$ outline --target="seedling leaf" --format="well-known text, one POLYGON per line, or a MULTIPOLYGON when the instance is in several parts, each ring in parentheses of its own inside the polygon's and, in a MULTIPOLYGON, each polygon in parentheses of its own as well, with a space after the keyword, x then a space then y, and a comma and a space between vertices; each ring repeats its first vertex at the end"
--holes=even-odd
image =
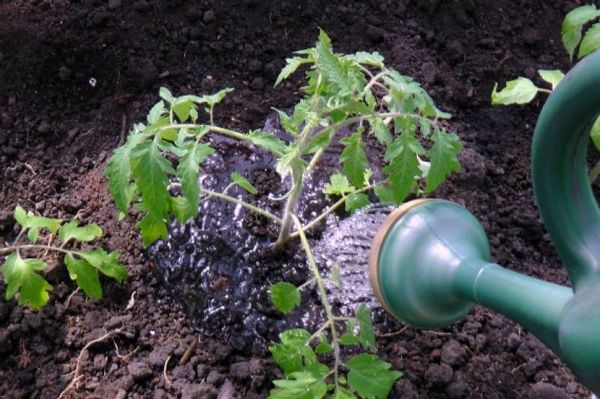
POLYGON ((27 231, 27 236, 30 241, 35 243, 39 237, 39 233, 41 229, 46 229, 53 235, 55 236, 62 222, 60 219, 43 217, 34 215, 31 211, 26 211, 18 205, 14 212, 15 219, 22 227, 24 231, 27 231))
POLYGON ((364 185, 364 174, 368 165, 368 161, 364 149, 364 144, 362 140, 362 132, 358 129, 355 133, 339 141, 345 146, 340 156, 340 161, 342 164, 344 173, 352 185, 358 188, 362 188, 364 185))
POLYGON ((565 75, 559 70, 539 70, 538 72, 541 78, 552 85, 552 89, 555 89, 557 85, 561 82, 565 75))
POLYGON ((231 178, 233 182, 234 183, 246 191, 252 194, 257 194, 258 190, 243 176, 239 173, 235 171, 231 173, 231 178))
POLYGON ((277 310, 283 313, 288 313, 300 304, 301 298, 299 290, 293 284, 286 282, 280 282, 271 286, 271 299, 273 304, 277 310))
POLYGON ((600 16, 600 10, 597 9, 595 5, 591 4, 592 5, 581 6, 574 9, 567 14, 564 18, 561 31, 563 44, 571 59, 573 58, 573 55, 577 46, 580 42, 582 34, 582 29, 583 25, 600 16))
POLYGON ((442 130, 437 130, 433 136, 434 144, 432 148, 428 153, 431 163, 427 177, 426 192, 431 192, 437 188, 452 172, 459 172, 461 167, 460 162, 457 155, 463 147, 457 134, 445 132, 442 130))
POLYGON ((97 270, 88 262, 84 259, 76 259, 72 254, 67 254, 64 259, 71 280, 76 281, 78 285, 87 295, 98 299, 102 297, 102 290, 98 276, 97 270))
POLYGON ((79 252, 79 255, 92 266, 102 273, 113 278, 119 282, 122 282, 127 276, 127 269, 119 262, 120 253, 117 251, 113 251, 109 253, 102 249, 98 248, 92 250, 79 252))
POLYGON ((278 86, 282 81, 286 79, 290 76, 302 65, 311 62, 312 60, 308 58, 295 57, 291 58, 286 58, 286 66, 283 68, 278 76, 274 86, 278 86))
POLYGON ((391 364, 381 361, 376 355, 366 354, 360 354, 351 358, 346 364, 349 370, 348 377, 348 385, 362 397, 367 398, 382 399, 387 397, 395 381, 402 376, 401 372, 390 370, 391 364))
POLYGON ((273 358, 278 365, 284 372, 286 376, 303 369, 304 365, 304 359, 305 355, 302 351, 307 347, 311 334, 307 331, 303 329, 291 329, 283 332, 279 335, 281 342, 270 347, 269 349, 273 356, 273 358))
POLYGON ((327 386, 321 375, 314 373, 304 371, 292 373, 288 377, 288 379, 282 380, 278 380, 272 381, 276 388, 271 391, 268 398, 271 399, 319 399, 324 397, 327 392, 327 386))
POLYGON ((88 242, 92 241, 97 238, 102 236, 103 232, 101 228, 95 223, 82 226, 79 226, 77 221, 73 220, 68 223, 64 224, 59 231, 59 237, 60 241, 64 244, 73 239, 84 242, 88 242))
POLYGON ((584 36, 581 42, 578 55, 579 58, 582 58, 592 53, 600 48, 600 23, 596 23, 591 27, 587 31, 584 36))
POLYGON ((40 309, 46 304, 49 298, 48 292, 52 290, 52 286, 41 276, 37 272, 47 269, 47 264, 39 259, 22 259, 18 253, 9 254, 1 267, 4 280, 7 285, 5 295, 6 300, 12 299, 19 292, 19 297, 18 301, 19 305, 27 305, 34 309, 40 309))
POLYGON ((538 91, 538 89, 531 80, 521 77, 517 78, 517 79, 507 82, 505 88, 500 91, 497 91, 498 85, 495 83, 491 96, 492 105, 525 104, 531 102, 535 97, 538 91))

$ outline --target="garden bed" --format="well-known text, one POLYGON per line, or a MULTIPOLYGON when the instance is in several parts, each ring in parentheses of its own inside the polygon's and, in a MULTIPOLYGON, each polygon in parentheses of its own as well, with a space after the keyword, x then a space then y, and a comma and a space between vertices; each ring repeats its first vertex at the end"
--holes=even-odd
MULTIPOLYGON (((441 108, 454 114, 450 124, 464 142, 463 169, 435 195, 465 204, 481 221, 489 235, 495 262, 517 271, 565 285, 567 276, 541 223, 534 202, 529 166, 531 137, 540 102, 521 108, 492 108, 488 98, 494 83, 522 75, 533 77, 538 69, 569 68, 559 38, 561 17, 575 5, 527 1, 360 1, 335 4, 325 1, 258 1, 196 2, 139 0, 132 2, 47 0, 43 1, 3 1, 0 5, 0 154, 0 240, 14 239, 12 211, 17 204, 44 215, 99 223, 106 233, 104 247, 121 250, 131 276, 124 286, 106 280, 104 300, 90 300, 75 291, 60 266, 48 276, 55 286, 49 305, 39 314, 5 302, 0 303, 0 397, 56 397, 69 384, 79 353, 86 344, 117 328, 118 334, 95 345, 83 356, 81 385, 70 397, 212 397, 265 397, 280 374, 266 349, 268 341, 252 344, 202 329, 201 321, 183 305, 175 289, 163 283, 163 274, 145 253, 131 219, 120 221, 102 175, 107 159, 133 123, 142 120, 162 85, 178 94, 212 92, 227 86, 236 89, 219 107, 218 124, 237 129, 262 128, 273 107, 284 109, 294 104, 301 81, 297 76, 281 87, 272 87, 285 59, 294 50, 311 46, 320 26, 328 32, 340 51, 376 50, 385 56, 387 64, 423 83, 441 108)), ((406 375, 393 386, 392 398, 462 398, 585 397, 587 391, 577 384, 569 370, 534 337, 501 315, 478 308, 465 319, 442 331, 419 331, 392 323, 378 326, 377 353, 406 375)), ((293 247, 284 253, 264 260, 261 278, 277 280, 305 267, 301 251, 293 247)), ((275 192, 279 181, 261 164, 254 177, 275 192)), ((258 237, 267 238, 274 233, 255 221, 250 229, 258 237)))

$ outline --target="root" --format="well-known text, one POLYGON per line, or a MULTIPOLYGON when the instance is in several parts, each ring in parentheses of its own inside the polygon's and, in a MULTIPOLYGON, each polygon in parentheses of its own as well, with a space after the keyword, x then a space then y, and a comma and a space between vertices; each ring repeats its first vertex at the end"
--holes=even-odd
POLYGON ((112 330, 100 337, 89 342, 83 347, 78 356, 75 369, 73 378, 67 386, 61 393, 57 399, 62 399, 68 393, 73 389, 77 389, 78 385, 80 381, 84 376, 80 374, 82 359, 84 352, 94 345, 122 333, 122 329, 118 329, 112 330))
POLYGON ((165 386, 168 390, 171 387, 172 383, 167 374, 168 364, 171 359, 172 355, 169 355, 164 364, 163 369, 163 373, 165 380, 165 386))

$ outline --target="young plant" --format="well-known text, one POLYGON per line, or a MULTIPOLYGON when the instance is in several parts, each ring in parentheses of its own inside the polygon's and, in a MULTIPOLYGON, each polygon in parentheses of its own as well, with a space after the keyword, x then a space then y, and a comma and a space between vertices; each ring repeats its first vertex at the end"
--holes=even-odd
MULTIPOLYGON (((362 307, 354 318, 340 318, 333 315, 321 275, 314 260, 305 233, 341 206, 350 211, 369 205, 370 190, 383 202, 401 204, 408 196, 433 192, 451 173, 460 170, 458 154, 462 146, 456 134, 447 131, 440 121, 451 116, 437 109, 429 95, 413 80, 386 66, 381 54, 361 52, 349 55, 335 53, 328 35, 321 31, 315 47, 296 52, 296 56, 288 59, 275 84, 280 84, 301 67, 306 69, 307 84, 303 89, 304 95, 289 114, 277 109, 281 126, 293 139, 286 141, 259 129, 244 133, 214 125, 214 109, 231 89, 226 89, 212 95, 175 97, 168 89, 160 88, 161 100, 150 109, 146 124, 135 125, 124 146, 117 149, 109 161, 106 172, 111 193, 121 213, 126 215, 133 204, 143 214, 138 224, 145 246, 167 236, 167 225, 173 216, 182 224, 197 215, 199 202, 209 197, 233 202, 280 225, 278 238, 273 246, 276 250, 291 239, 300 237, 313 277, 299 288, 285 282, 274 284, 271 291, 274 306, 285 313, 300 303, 300 288, 315 284, 327 318, 326 322, 312 335, 304 330, 289 330, 281 333, 281 342, 271 348, 274 358, 284 371, 287 379, 276 382, 271 398, 320 398, 327 395, 338 398, 384 398, 401 373, 389 370, 390 365, 369 354, 360 354, 342 363, 340 346, 359 344, 366 348, 374 346, 374 337, 368 311, 362 307), (277 215, 224 193, 212 191, 199 186, 201 164, 214 152, 206 139, 211 134, 248 142, 275 156, 277 171, 289 185, 281 215, 277 215), (304 225, 297 218, 297 208, 305 183, 314 171, 326 150, 337 140, 343 147, 339 158, 340 170, 332 172, 323 192, 340 199, 304 225), (384 148, 382 178, 376 182, 364 148, 371 135, 384 148), (316 356, 332 353, 334 363, 331 369, 318 361, 316 356), (346 333, 338 332, 340 322, 346 322, 346 333), (200 107, 206 112, 205 122, 201 122, 200 107), (348 370, 347 376, 341 375, 342 369, 348 370), (346 126, 352 133, 343 133, 346 126)), ((240 173, 233 172, 231 182, 250 192, 258 192, 240 173)))
POLYGON ((119 261, 119 251, 107 252, 100 248, 78 249, 82 243, 87 243, 101 237, 103 233, 100 227, 95 224, 80 226, 76 220, 65 223, 59 219, 36 216, 31 212, 27 212, 18 205, 14 212, 15 220, 21 227, 17 237, 12 245, 0 249, 0 255, 6 256, 5 262, 0 266, 6 286, 5 296, 8 301, 17 295, 19 305, 26 305, 34 309, 41 309, 48 301, 52 287, 40 272, 46 270, 48 266, 44 259, 49 252, 56 252, 64 255, 64 261, 71 279, 89 296, 96 298, 102 298, 102 289, 99 279, 99 274, 103 274, 121 282, 127 277, 127 270, 119 261), (47 244, 37 244, 41 230, 47 231, 49 235, 47 244), (23 256, 25 252, 38 254, 39 256, 29 257, 23 256), (28 244, 21 242, 26 232, 28 244))
MULTIPOLYGON (((594 4, 577 7, 568 13, 563 20, 561 33, 563 45, 571 60, 579 46, 577 56, 580 60, 600 48, 600 11, 594 4), (592 23, 583 35, 584 25, 592 23)), ((493 105, 526 104, 532 102, 538 93, 551 94, 564 77, 564 73, 559 70, 538 70, 540 77, 552 87, 549 89, 537 87, 530 79, 523 77, 507 82, 505 88, 499 91, 496 82, 491 95, 491 101, 493 105)), ((600 118, 598 118, 592 128, 591 137, 596 149, 600 150, 600 118)), ((600 174, 600 161, 590 172, 590 181, 594 182, 600 174)))

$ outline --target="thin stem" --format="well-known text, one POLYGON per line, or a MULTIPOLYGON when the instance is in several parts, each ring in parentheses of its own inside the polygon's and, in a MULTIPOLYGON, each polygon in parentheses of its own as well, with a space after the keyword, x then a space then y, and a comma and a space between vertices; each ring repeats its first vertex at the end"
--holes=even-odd
POLYGON ((387 70, 383 70, 380 72, 371 78, 371 79, 365 87, 363 91, 363 95, 367 95, 366 94, 374 85, 378 85, 378 87, 380 87, 385 88, 389 93, 389 89, 385 86, 380 84, 378 84, 379 78, 380 79, 388 74, 390 72, 387 70))
POLYGON ((237 204, 254 212, 261 215, 273 220, 278 223, 282 223, 282 219, 275 215, 271 213, 237 198, 221 193, 201 188, 200 191, 210 196, 214 197, 230 202, 237 204))
POLYGON ((319 295, 326 314, 331 332, 331 342, 334 349, 334 357, 335 361, 334 368, 334 380, 337 388, 339 384, 339 368, 341 364, 339 343, 335 326, 335 317, 333 314, 327 295, 324 283, 319 270, 316 264, 310 245, 302 228, 302 224, 295 214, 291 216, 299 234, 302 246, 307 258, 308 263, 318 288, 319 295))
POLYGON ((309 343, 320 336, 325 329, 329 327, 330 323, 330 321, 327 321, 321 325, 311 336, 308 341, 309 343))
POLYGON ((301 290, 311 284, 315 282, 314 278, 309 280, 308 280, 296 288, 299 290, 301 290))
POLYGON ((28 244, 26 245, 14 245, 3 248, 0 248, 0 254, 15 251, 30 249, 37 249, 50 250, 67 254, 74 254, 79 253, 76 251, 66 250, 62 248, 45 245, 33 244, 28 244))
POLYGON ((594 183, 600 175, 600 161, 598 161, 594 166, 592 170, 590 171, 589 175, 589 179, 590 183, 594 183))
POLYGON ((551 94, 552 92, 552 90, 540 88, 536 89, 540 92, 547 94, 551 94))

